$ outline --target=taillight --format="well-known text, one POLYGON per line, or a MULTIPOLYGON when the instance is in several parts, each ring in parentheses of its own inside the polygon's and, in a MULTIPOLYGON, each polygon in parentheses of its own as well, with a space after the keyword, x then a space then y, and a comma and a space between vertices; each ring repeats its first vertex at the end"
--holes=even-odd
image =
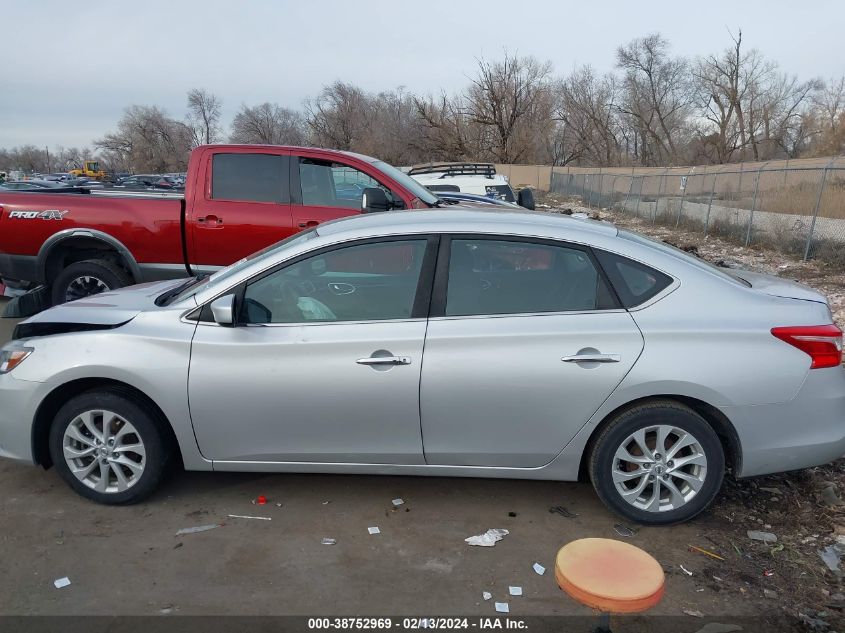
POLYGON ((776 337, 808 354, 812 360, 810 369, 836 367, 842 363, 842 351, 843 333, 836 325, 775 327, 770 332, 776 337))

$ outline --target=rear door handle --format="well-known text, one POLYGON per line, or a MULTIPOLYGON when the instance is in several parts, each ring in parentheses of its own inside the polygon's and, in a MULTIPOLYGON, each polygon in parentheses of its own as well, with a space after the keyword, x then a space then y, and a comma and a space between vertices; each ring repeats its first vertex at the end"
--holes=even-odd
POLYGON ((572 362, 576 363, 583 362, 613 363, 621 361, 621 356, 618 354, 577 354, 579 355, 566 356, 560 359, 564 362, 572 362))
POLYGON ((358 359, 355 363, 363 365, 379 365, 383 364, 396 365, 411 365, 411 358, 406 356, 394 356, 392 357, 370 357, 358 359))
POLYGON ((298 226, 301 228, 311 228, 316 227, 319 223, 318 221, 314 220, 303 220, 298 222, 298 226))

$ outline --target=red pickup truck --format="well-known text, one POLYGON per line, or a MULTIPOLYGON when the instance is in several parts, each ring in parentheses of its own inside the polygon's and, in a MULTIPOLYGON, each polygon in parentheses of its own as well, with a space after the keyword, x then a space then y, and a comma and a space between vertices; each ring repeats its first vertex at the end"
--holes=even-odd
POLYGON ((196 148, 190 156, 184 196, 166 193, 120 191, 116 189, 33 192, 0 191, 0 282, 14 289, 40 288, 44 303, 56 304, 125 285, 212 272, 294 233, 332 219, 363 212, 436 206, 439 200, 424 187, 393 166, 367 156, 339 151, 284 146, 210 145, 196 148))

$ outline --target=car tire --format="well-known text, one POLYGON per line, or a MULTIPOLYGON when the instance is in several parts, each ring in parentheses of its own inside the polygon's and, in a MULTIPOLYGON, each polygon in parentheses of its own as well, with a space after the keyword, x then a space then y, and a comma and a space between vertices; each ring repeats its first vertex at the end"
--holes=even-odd
POLYGON ((589 459, 589 474, 599 498, 613 511, 629 520, 648 525, 665 525, 687 521, 702 512, 712 501, 719 490, 724 476, 725 458, 723 447, 713 428, 692 409, 674 401, 654 401, 635 406, 622 412, 610 421, 593 443, 589 459), (662 452, 657 445, 661 440, 662 452))
POLYGON ((69 265, 61 271, 52 283, 51 296, 53 305, 57 305, 95 294, 127 286, 132 284, 132 280, 129 274, 117 264, 112 261, 104 259, 78 261, 69 265))
POLYGON ((54 466, 69 486, 82 496, 99 503, 119 505, 136 503, 144 499, 156 489, 168 469, 174 448, 164 431, 165 422, 148 412, 149 408, 141 405, 130 393, 115 389, 86 392, 71 399, 57 412, 50 429, 49 448, 54 466), (108 420, 107 434, 102 432, 108 420))

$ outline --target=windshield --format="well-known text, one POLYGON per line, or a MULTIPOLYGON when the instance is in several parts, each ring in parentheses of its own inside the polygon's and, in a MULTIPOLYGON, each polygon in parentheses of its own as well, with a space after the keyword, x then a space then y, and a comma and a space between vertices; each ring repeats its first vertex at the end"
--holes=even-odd
POLYGON ((435 206, 438 202, 438 198, 433 194, 428 189, 408 175, 395 167, 382 161, 377 160, 370 163, 374 166, 414 194, 418 198, 426 204, 430 206, 435 206))
POLYGON ((316 237, 316 229, 311 229, 291 236, 254 253, 216 272, 209 277, 198 277, 177 295, 168 301, 168 303, 176 303, 208 288, 213 284, 223 281, 235 275, 247 266, 273 256, 281 250, 309 240, 316 237))

